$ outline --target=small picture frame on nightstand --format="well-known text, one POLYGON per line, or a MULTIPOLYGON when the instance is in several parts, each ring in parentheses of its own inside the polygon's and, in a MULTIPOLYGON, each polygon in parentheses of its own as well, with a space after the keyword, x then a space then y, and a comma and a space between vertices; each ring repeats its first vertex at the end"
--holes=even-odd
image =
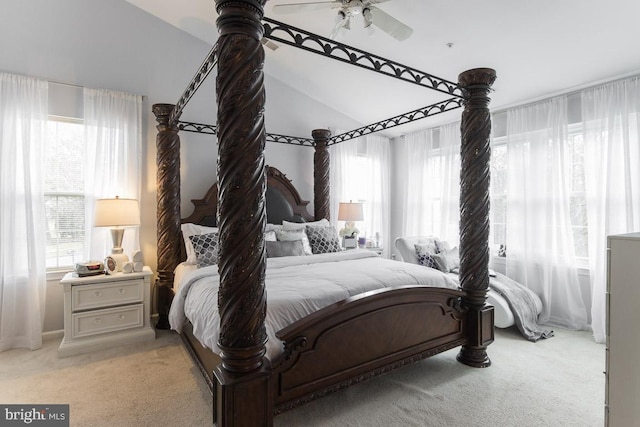
POLYGON ((111 256, 107 256, 104 261, 105 271, 106 274, 110 275, 114 274, 117 270, 117 264, 116 260, 112 257, 111 256))
POLYGON ((343 247, 346 249, 350 249, 357 248, 358 244, 358 241, 356 237, 350 237, 344 236, 343 239, 343 247))

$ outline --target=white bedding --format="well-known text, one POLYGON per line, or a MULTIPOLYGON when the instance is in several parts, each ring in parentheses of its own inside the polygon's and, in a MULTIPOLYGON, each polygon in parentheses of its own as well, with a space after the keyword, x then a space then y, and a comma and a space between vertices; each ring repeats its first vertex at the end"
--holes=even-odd
MULTIPOLYGON (((275 333, 290 324, 322 308, 351 296, 380 288, 413 285, 433 286, 459 289, 455 281, 439 271, 412 264, 383 259, 370 251, 351 250, 337 253, 292 257, 268 258, 265 282, 267 294, 267 312, 265 322, 268 337, 267 356, 271 359, 282 351, 282 343, 276 338, 275 333)), ((217 352, 219 320, 217 305, 219 279, 218 268, 214 265, 186 272, 172 303, 169 318, 172 329, 180 332, 188 318, 193 325, 194 334, 202 344, 217 352)))
POLYGON ((181 283, 184 283, 184 278, 186 274, 193 271, 198 270, 198 266, 195 264, 190 264, 186 262, 183 262, 178 265, 174 271, 174 276, 173 287, 174 293, 178 291, 181 283))

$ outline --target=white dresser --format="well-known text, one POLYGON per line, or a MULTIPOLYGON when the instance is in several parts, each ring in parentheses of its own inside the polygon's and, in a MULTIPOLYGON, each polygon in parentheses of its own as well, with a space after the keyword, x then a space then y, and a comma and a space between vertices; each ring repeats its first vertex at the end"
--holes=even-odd
POLYGON ((625 427, 640 426, 640 370, 637 359, 640 351, 640 233, 608 236, 607 318, 606 384, 605 389, 605 425, 612 427, 625 427))
POLYGON ((155 331, 151 324, 150 296, 152 271, 146 265, 142 271, 127 274, 121 273, 83 277, 79 277, 74 273, 67 273, 61 281, 64 288, 64 337, 58 349, 59 358, 112 347, 118 345, 136 343, 155 339, 155 331))

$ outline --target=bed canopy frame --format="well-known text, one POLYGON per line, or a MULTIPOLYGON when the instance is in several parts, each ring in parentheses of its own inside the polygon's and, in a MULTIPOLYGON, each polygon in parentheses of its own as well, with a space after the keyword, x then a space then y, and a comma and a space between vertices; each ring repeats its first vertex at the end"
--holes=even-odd
MULTIPOLYGON (((489 280, 489 185, 490 131, 489 94, 496 75, 493 69, 481 68, 464 71, 455 83, 264 17, 265 0, 216 0, 219 39, 176 104, 154 104, 153 109, 157 122, 157 266, 158 328, 168 328, 167 315, 172 296, 173 272, 181 259, 180 170, 180 131, 218 134, 217 187, 217 222, 219 229, 219 259, 220 365, 215 369, 214 422, 221 426, 272 425, 274 414, 314 398, 422 358, 459 346, 458 362, 475 367, 487 367, 491 363, 486 351, 493 338, 493 308, 485 304, 489 280), (264 148, 267 141, 314 148, 314 215, 316 219, 329 218, 329 146, 354 138, 455 109, 464 107, 461 120, 460 259, 461 291, 402 289, 353 298, 322 310, 277 333, 285 344, 285 355, 280 361, 270 362, 264 357, 266 338, 265 326, 266 298, 264 283, 266 265, 264 234, 266 219, 265 193, 267 184, 264 148), (264 124, 263 37, 424 87, 448 95, 444 101, 335 136, 327 129, 313 129, 311 139, 266 133, 264 124), (327 313, 336 318, 360 310, 358 316, 391 312, 378 319, 389 323, 404 309, 424 321, 423 309, 412 312, 409 307, 439 307, 440 317, 447 316, 447 326, 429 327, 429 336, 411 344, 412 349, 381 356, 339 369, 325 385, 314 379, 303 383, 298 373, 316 369, 319 361, 296 365, 319 348, 302 349, 333 325, 318 329, 327 313), (217 126, 179 121, 186 104, 216 64, 218 69, 216 85, 218 107, 217 126), (453 334, 443 331, 452 324, 459 330, 453 334)), ((397 329, 378 333, 397 334, 397 329)), ((348 360, 352 353, 344 353, 342 357, 348 360)), ((365 322, 357 327, 368 329, 365 322)))

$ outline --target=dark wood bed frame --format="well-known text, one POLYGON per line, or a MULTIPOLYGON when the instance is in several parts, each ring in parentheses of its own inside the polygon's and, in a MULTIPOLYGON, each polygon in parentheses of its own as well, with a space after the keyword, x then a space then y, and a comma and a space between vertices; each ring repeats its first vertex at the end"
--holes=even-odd
MULTIPOLYGON (((485 303, 489 280, 488 270, 490 119, 488 94, 495 79, 495 71, 483 68, 466 71, 459 76, 458 85, 465 97, 461 125, 460 266, 461 290, 420 287, 406 287, 365 293, 326 307, 276 333, 284 343, 284 352, 273 360, 265 358, 266 333, 265 329, 266 297, 264 282, 266 264, 264 234, 267 217, 267 189, 276 188, 300 216, 310 217, 298 193, 282 173, 265 166, 264 90, 263 75, 264 52, 261 42, 264 32, 262 23, 265 0, 216 0, 220 36, 216 48, 218 63, 217 85, 218 183, 211 188, 204 199, 195 201, 195 213, 184 221, 219 225, 220 321, 219 355, 204 348, 187 329, 183 335, 212 387, 214 402, 214 422, 222 426, 271 426, 274 415, 326 394, 432 355, 461 346, 457 359, 468 366, 485 367, 491 365, 486 349, 493 340, 493 308, 485 303)), ((158 123, 157 147, 158 295, 159 328, 168 328, 167 315, 172 297, 173 271, 183 257, 180 224, 180 144, 177 108, 175 104, 157 104, 152 107, 158 123)), ((314 218, 329 218, 329 157, 330 131, 320 129, 312 132, 314 149, 314 218)))

